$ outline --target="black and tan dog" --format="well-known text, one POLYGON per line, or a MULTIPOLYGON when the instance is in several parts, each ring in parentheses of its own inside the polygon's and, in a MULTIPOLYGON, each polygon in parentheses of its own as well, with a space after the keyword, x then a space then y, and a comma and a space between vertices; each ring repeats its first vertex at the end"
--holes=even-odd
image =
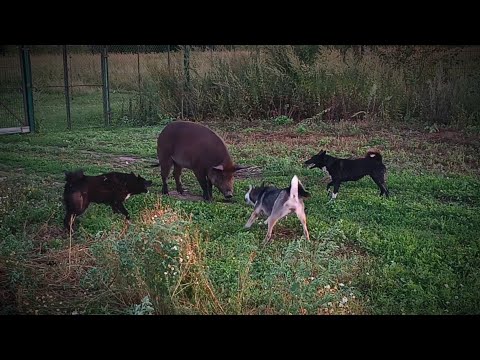
POLYGON ((146 180, 140 176, 136 176, 133 172, 129 174, 116 172, 112 172, 96 176, 85 176, 82 170, 73 172, 65 172, 65 178, 66 182, 64 190, 64 201, 66 209, 66 215, 64 219, 64 225, 67 230, 73 225, 75 217, 83 214, 91 202, 96 203, 101 203, 110 205, 115 213, 120 212, 129 220, 130 218, 129 213, 122 203, 132 195, 134 195, 148 192, 148 187, 152 185, 152 182, 146 180))
POLYGON ((380 196, 384 195, 388 198, 389 192, 386 185, 386 168, 382 161, 382 157, 379 151, 375 150, 369 150, 364 158, 354 159, 343 159, 334 157, 326 154, 326 151, 322 151, 303 163, 311 168, 325 168, 331 177, 331 181, 327 186, 327 192, 332 184, 334 187, 332 199, 337 197, 341 182, 352 181, 356 181, 367 175, 370 176, 380 189, 380 196))
POLYGON ((304 236, 309 240, 309 233, 307 228, 305 211, 303 198, 309 197, 309 193, 305 191, 297 176, 293 176, 290 187, 279 189, 273 186, 268 186, 252 187, 250 184, 250 190, 245 194, 245 199, 247 203, 254 206, 254 210, 244 228, 250 228, 261 213, 265 214, 269 218, 264 222, 268 225, 268 229, 264 244, 266 244, 271 238, 273 228, 280 219, 294 212, 301 222, 303 227, 304 236))

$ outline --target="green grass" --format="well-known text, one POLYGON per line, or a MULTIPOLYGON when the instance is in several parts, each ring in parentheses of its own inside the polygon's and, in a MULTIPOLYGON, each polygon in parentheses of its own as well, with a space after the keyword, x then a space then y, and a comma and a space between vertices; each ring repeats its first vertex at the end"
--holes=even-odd
MULTIPOLYGON (((477 164, 470 157, 478 148, 478 142, 458 144, 445 154, 442 144, 422 133, 415 135, 400 129, 375 129, 357 126, 354 134, 342 132, 342 124, 323 128, 321 136, 314 126, 298 132, 297 128, 279 125, 274 130, 260 122, 244 129, 233 124, 211 124, 225 139, 236 162, 263 167, 263 179, 236 179, 234 204, 223 203, 219 192, 214 190, 215 202, 188 201, 169 196, 160 196, 161 182, 157 168, 146 168, 147 163, 155 161, 156 138, 162 126, 137 128, 93 129, 31 135, 0 136, 0 280, 12 300, 2 305, 1 313, 200 313, 263 314, 480 314, 478 290, 480 283, 480 182, 477 164), (79 219, 79 228, 70 245, 69 237, 61 231, 63 212, 61 199, 63 188, 63 171, 82 167, 91 175, 111 170, 134 171, 155 182, 150 194, 134 196, 125 203, 132 216, 132 224, 127 228, 122 217, 106 206, 93 204, 79 219), (299 220, 294 217, 284 218, 274 229, 272 243, 263 249, 261 245, 267 227, 258 221, 249 231, 243 228, 252 210, 242 199, 249 184, 259 184, 262 180, 285 187, 296 173, 313 196, 305 202, 311 242, 304 240, 299 220), (321 171, 302 168, 301 162, 322 147, 337 155, 362 155, 369 146, 381 147, 389 173, 390 199, 379 198, 377 186, 368 178, 342 185, 336 202, 329 201, 321 171), (126 164, 119 156, 129 156, 139 160, 126 164), (196 259, 187 267, 187 254, 196 259), (417 144, 425 149, 419 154, 417 144)), ((183 176, 184 185, 195 195, 201 195, 201 190, 192 173, 185 169, 183 176)))
MULTIPOLYGON (((153 106, 154 100, 149 97, 151 95, 143 94, 141 102, 138 94, 134 92, 128 92, 110 91, 111 127, 146 125, 156 122, 161 122, 165 117, 159 113, 158 106, 153 106)), ((36 132, 43 133, 62 132, 67 131, 68 125, 65 95, 61 92, 47 91, 40 88, 33 92, 36 132)), ((81 92, 74 92, 70 99, 71 119, 71 130, 99 129, 103 128, 105 123, 101 87, 87 89, 81 92)), ((6 105, 13 107, 18 100, 16 96, 3 95, 6 105)), ((23 117, 23 108, 18 116, 23 117)), ((5 128, 11 123, 4 123, 5 128)))

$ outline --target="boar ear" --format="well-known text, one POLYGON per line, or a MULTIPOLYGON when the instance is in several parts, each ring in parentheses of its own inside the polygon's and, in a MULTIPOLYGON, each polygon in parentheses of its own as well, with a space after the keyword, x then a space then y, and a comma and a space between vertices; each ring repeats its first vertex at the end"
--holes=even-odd
POLYGON ((212 168, 214 169, 222 171, 224 170, 224 168, 222 164, 215 166, 212 168))

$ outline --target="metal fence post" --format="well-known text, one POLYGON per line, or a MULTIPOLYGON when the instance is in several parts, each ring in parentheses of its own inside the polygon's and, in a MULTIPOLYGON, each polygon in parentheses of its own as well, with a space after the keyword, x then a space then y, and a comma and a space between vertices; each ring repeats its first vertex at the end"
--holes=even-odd
POLYGON ((137 64, 138 82, 138 91, 140 94, 141 86, 141 80, 140 63, 140 45, 137 45, 137 64))
POLYGON ((167 45, 167 60, 168 70, 170 73, 170 45, 167 45))
POLYGON ((68 64, 67 49, 67 45, 63 45, 63 56, 64 78, 64 88, 66 104, 67 118, 67 127, 70 131, 72 127, 71 124, 71 117, 70 98, 69 77, 68 64))
POLYGON ((185 84, 185 88, 188 89, 190 88, 190 45, 185 45, 184 50, 184 64, 185 84))
POLYGON ((111 122, 111 117, 110 96, 109 98, 110 92, 109 84, 108 67, 108 53, 107 46, 103 46, 102 50, 101 59, 101 68, 102 82, 103 102, 105 126, 109 126, 111 122))
POLYGON ((185 45, 184 48, 184 73, 185 77, 184 88, 184 95, 185 93, 184 100, 183 98, 184 102, 182 100, 182 119, 183 117, 183 103, 185 103, 185 110, 187 117, 189 117, 191 112, 190 105, 190 71, 190 45, 185 45))
POLYGON ((22 75, 23 96, 24 102, 24 109, 26 118, 28 122, 30 128, 30 132, 35 132, 35 123, 34 112, 33 97, 32 74, 31 69, 30 54, 29 49, 21 45, 20 50, 20 55, 22 75))

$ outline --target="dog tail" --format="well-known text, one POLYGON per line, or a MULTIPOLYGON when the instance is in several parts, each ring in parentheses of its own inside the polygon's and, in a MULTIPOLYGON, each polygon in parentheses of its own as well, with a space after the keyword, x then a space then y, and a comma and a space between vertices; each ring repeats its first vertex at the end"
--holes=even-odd
POLYGON ((65 172, 65 181, 70 184, 75 183, 85 178, 85 176, 83 170, 76 170, 78 171, 70 172, 65 172))
POLYGON ((310 195, 304 188, 302 184, 296 175, 294 175, 291 181, 290 194, 290 198, 294 199, 298 199, 300 197, 309 197, 310 195))
POLYGON ((382 162, 382 156, 379 150, 373 149, 371 149, 367 151, 366 156, 367 158, 371 158, 379 162, 382 162))

